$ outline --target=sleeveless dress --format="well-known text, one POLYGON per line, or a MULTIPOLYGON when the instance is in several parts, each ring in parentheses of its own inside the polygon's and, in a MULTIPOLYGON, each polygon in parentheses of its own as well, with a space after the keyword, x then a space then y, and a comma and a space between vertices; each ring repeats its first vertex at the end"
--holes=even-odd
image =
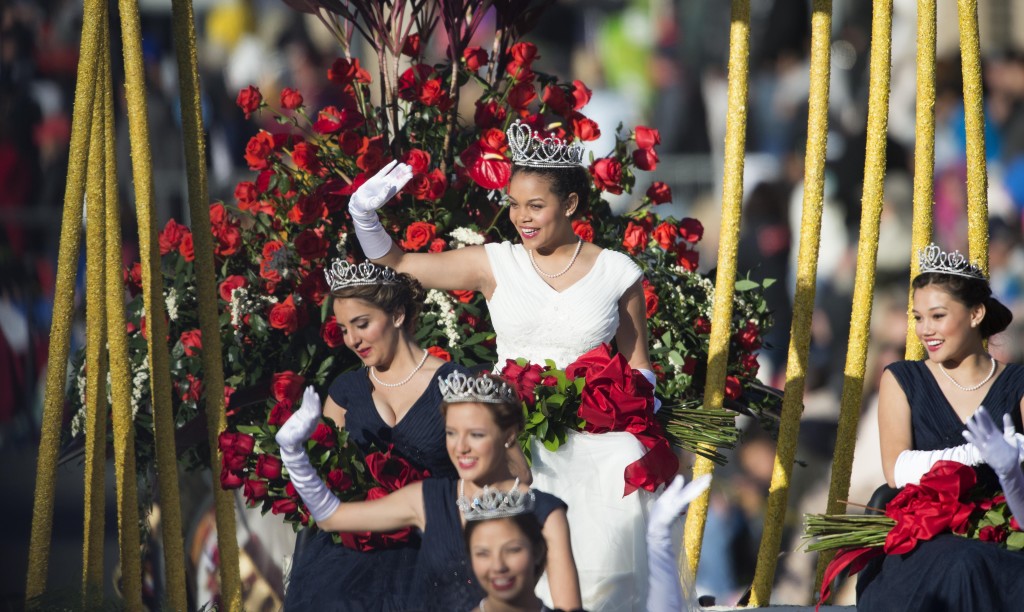
MULTIPOLYGON (((416 534, 406 546, 368 551, 359 551, 334 543, 329 533, 318 530, 306 536, 306 543, 297 549, 285 598, 285 609, 298 612, 308 610, 363 611, 403 611, 408 609, 407 602, 418 598, 413 581, 420 545, 416 534)), ((448 362, 439 368, 423 393, 394 428, 383 421, 373 401, 368 373, 365 368, 338 376, 330 386, 329 395, 340 406, 346 409, 345 427, 350 439, 365 453, 374 446, 381 451, 394 444, 394 451, 421 469, 427 469, 432 476, 453 479, 457 476, 448 456, 444 441, 444 426, 439 409, 442 397, 436 380, 463 366, 448 362)))
MULTIPOLYGON (((920 542, 914 550, 903 555, 884 555, 872 561, 857 577, 857 609, 872 610, 985 612, 1020 609, 1024 600, 1024 581, 1015 578, 1024 574, 1024 552, 1007 551, 993 544, 950 534, 943 534, 931 540, 920 542)), ((911 411, 914 450, 937 450, 964 444, 961 432, 966 428, 942 393, 934 377, 923 361, 902 361, 888 367, 907 396, 911 411)), ((1003 414, 1011 413, 1017 431, 1022 431, 1019 406, 1024 393, 1024 366, 1009 363, 992 384, 982 402, 996 423, 1001 425, 1003 414)), ((978 480, 999 487, 991 468, 980 466, 978 480)))
MULTIPOLYGON (((623 431, 598 434, 570 433, 568 441, 553 453, 536 442, 531 446, 533 486, 566 500, 573 553, 579 575, 583 606, 591 612, 645 610, 648 575, 646 547, 647 517, 655 496, 642 488, 624 497, 624 468, 645 455, 646 450, 634 435, 623 431)), ((605 249, 598 256, 591 270, 573 285, 560 292, 549 286, 536 272, 523 245, 504 242, 484 245, 497 286, 487 304, 496 336, 498 359, 496 370, 503 368, 506 359, 525 358, 542 366, 548 358, 562 369, 590 350, 613 339, 619 324, 619 301, 626 290, 643 276, 639 267, 625 254, 605 249)), ((551 608, 550 591, 545 576, 538 585, 537 595, 551 608)))
MULTIPOLYGON (((423 496, 426 523, 422 536, 422 544, 414 581, 423 595, 417 603, 410 600, 409 610, 420 610, 426 612, 460 612, 472 610, 486 594, 475 578, 465 543, 460 511, 457 505, 457 480, 438 478, 428 478, 423 481, 423 496)), ((534 514, 542 527, 550 514, 557 509, 566 509, 566 504, 557 497, 534 488, 535 497, 534 514)))

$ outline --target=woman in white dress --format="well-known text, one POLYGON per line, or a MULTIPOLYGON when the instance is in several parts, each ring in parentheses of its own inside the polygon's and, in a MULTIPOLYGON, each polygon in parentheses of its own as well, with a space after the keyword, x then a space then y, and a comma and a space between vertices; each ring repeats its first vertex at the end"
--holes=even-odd
MULTIPOLYGON (((509 359, 524 358, 541 365, 549 358, 561 369, 601 343, 613 342, 629 364, 654 384, 647 347, 646 315, 640 268, 625 254, 600 248, 579 238, 572 229, 572 216, 589 197, 591 178, 582 164, 582 148, 557 141, 542 147, 527 126, 516 123, 507 131, 514 164, 507 193, 510 218, 522 243, 496 243, 431 254, 405 253, 383 229, 376 211, 402 188, 412 175, 410 167, 393 161, 354 193, 348 206, 358 238, 367 258, 418 278, 424 287, 442 290, 475 290, 484 294, 497 337, 498 369, 509 359)), ((579 573, 584 606, 587 610, 644 610, 647 590, 646 519, 654 494, 642 488, 624 496, 624 468, 645 455, 646 449, 631 432, 574 435, 554 453, 535 443, 532 449, 534 487, 557 495, 567 502, 573 549, 579 573)), ((546 581, 542 579, 537 592, 550 605, 546 581)))

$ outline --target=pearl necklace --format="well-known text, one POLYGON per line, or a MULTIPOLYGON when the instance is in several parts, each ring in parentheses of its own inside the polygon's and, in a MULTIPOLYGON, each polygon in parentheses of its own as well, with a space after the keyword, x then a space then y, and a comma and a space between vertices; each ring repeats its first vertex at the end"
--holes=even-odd
POLYGON ((964 386, 957 382, 946 370, 941 364, 938 364, 939 368, 942 373, 954 386, 963 391, 969 392, 977 390, 986 384, 994 375, 996 368, 996 360, 989 355, 989 357, 991 364, 989 373, 983 380, 976 385, 969 387, 964 386))
POLYGON ((534 257, 534 252, 532 248, 528 252, 534 269, 540 274, 548 278, 556 278, 565 274, 572 266, 576 260, 581 250, 583 243, 582 237, 578 242, 577 246, 573 255, 566 267, 559 272, 554 274, 547 273, 540 269, 534 257))
POLYGON ((401 386, 409 382, 414 375, 422 368, 430 353, 424 350, 424 354, 419 362, 406 378, 396 383, 386 383, 378 378, 375 372, 375 368, 371 366, 369 372, 372 379, 378 384, 385 387, 393 388, 401 386))

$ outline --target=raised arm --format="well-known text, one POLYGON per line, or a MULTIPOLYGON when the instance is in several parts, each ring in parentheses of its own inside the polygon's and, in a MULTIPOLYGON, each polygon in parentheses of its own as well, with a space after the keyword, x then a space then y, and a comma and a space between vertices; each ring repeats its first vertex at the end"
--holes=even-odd
POLYGON ((555 608, 566 610, 575 610, 583 607, 578 575, 571 548, 569 527, 565 511, 561 508, 551 512, 545 521, 542 530, 548 550, 546 564, 546 570, 553 604, 555 608))
POLYGON ((490 296, 494 283, 486 255, 481 247, 471 247, 439 253, 406 253, 395 243, 381 224, 377 210, 396 195, 413 176, 411 167, 393 160, 357 189, 349 200, 349 211, 357 238, 367 257, 376 263, 388 266, 400 272, 407 273, 419 280, 422 285, 428 289, 481 291, 490 296))

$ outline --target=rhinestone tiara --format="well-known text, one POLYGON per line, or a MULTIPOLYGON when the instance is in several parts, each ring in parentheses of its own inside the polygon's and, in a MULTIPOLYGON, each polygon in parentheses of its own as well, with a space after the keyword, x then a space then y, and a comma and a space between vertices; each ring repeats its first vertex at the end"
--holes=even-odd
POLYGON ((987 277, 978 266, 970 263, 965 256, 958 251, 944 252, 934 243, 918 251, 919 273, 936 273, 953 275, 986 281, 987 277))
POLYGON ((439 386, 443 401, 447 403, 473 402, 488 403, 508 403, 517 404, 521 401, 514 389, 506 383, 486 375, 475 377, 454 370, 446 377, 438 381, 439 386))
POLYGON ((464 518, 468 521, 475 521, 509 517, 533 511, 535 503, 535 494, 533 490, 522 491, 518 489, 518 479, 515 484, 507 493, 485 486, 477 497, 470 499, 461 494, 457 500, 457 504, 464 518))
POLYGON ((584 149, 580 144, 569 142, 555 137, 541 138, 533 131, 531 127, 517 120, 508 127, 506 134, 512 156, 513 164, 521 166, 538 167, 573 167, 582 165, 584 149))
POLYGON ((324 273, 331 292, 340 290, 347 287, 360 285, 393 284, 398 282, 395 271, 389 267, 381 266, 368 262, 354 264, 336 258, 324 273))

